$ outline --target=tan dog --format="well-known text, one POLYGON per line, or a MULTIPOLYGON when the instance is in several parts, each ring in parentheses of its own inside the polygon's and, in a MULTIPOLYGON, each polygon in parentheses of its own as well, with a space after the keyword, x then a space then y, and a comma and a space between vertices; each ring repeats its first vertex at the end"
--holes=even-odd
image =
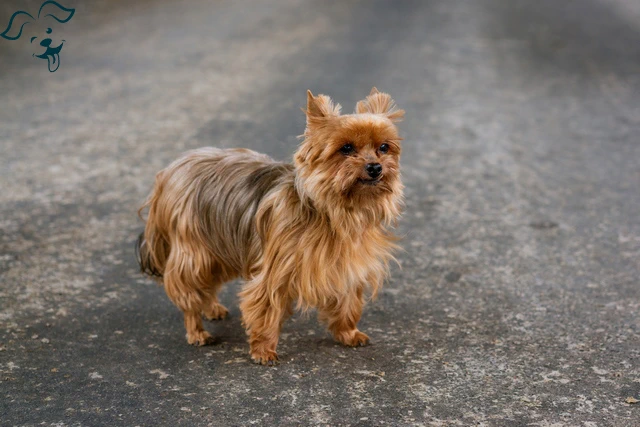
POLYGON ((396 238, 388 229, 399 217, 403 196, 399 171, 400 141, 395 123, 403 118, 404 111, 396 109, 390 96, 373 88, 369 96, 357 104, 355 114, 343 115, 327 96, 308 93, 304 139, 294 157, 294 164, 277 162, 264 155, 245 149, 204 148, 189 152, 156 175, 155 188, 142 209, 149 208, 145 232, 140 236, 138 249, 141 268, 147 274, 160 277, 169 298, 183 311, 188 343, 198 345, 210 343, 211 335, 203 329, 201 315, 211 319, 224 318, 228 312, 215 295, 223 283, 240 276, 246 281, 240 293, 242 318, 248 334, 252 359, 258 363, 273 365, 277 359, 276 349, 282 322, 292 313, 294 302, 298 309, 315 308, 337 341, 349 346, 366 345, 370 338, 357 329, 364 303, 365 289, 375 295, 387 273, 396 238))

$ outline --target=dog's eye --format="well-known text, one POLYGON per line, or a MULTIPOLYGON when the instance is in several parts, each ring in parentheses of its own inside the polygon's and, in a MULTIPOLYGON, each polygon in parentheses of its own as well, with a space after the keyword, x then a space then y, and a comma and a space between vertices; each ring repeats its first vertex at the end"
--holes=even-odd
POLYGON ((349 143, 344 145, 340 148, 340 152, 345 155, 347 155, 351 154, 355 152, 355 148, 354 148, 353 144, 349 143))
POLYGON ((386 143, 384 143, 380 145, 379 149, 378 149, 380 153, 386 154, 389 150, 389 145, 386 143))

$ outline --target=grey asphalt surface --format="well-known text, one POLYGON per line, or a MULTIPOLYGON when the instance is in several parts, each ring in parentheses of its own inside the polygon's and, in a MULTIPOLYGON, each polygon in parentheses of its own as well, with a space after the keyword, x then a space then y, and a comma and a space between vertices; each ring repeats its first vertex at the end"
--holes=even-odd
MULTIPOLYGON (((66 2, 77 9, 75 17, 52 34, 65 40, 59 71, 49 73, 26 39, 0 42, 0 425, 213 425, 640 426, 640 405, 625 402, 640 397, 640 3, 634 0, 534 1, 530 0, 282 2, 156 1, 66 2), (187 346, 180 312, 171 305, 161 288, 138 273, 132 246, 143 225, 135 213, 151 187, 154 174, 185 150, 208 145, 251 148, 281 159, 290 159, 304 127, 305 90, 329 94, 348 111, 375 86, 392 94, 408 116, 402 124, 406 211, 399 228, 404 249, 380 297, 366 307, 360 328, 371 336, 373 345, 353 350, 336 345, 312 316, 296 316, 285 324, 279 349, 282 365, 268 368, 251 364, 237 306, 238 282, 226 287, 220 298, 231 310, 231 318, 205 324, 219 344, 201 348, 187 346)), ((0 7, 0 21, 6 22, 14 9, 40 4, 10 0, 0 7)))

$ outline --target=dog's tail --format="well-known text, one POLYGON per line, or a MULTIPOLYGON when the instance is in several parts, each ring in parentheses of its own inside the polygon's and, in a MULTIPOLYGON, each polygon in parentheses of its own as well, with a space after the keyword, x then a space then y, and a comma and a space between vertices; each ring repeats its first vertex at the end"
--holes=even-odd
POLYGON ((145 234, 143 231, 139 236, 136 243, 135 248, 136 258, 140 267, 140 271, 148 276, 162 278, 163 276, 162 269, 156 265, 154 261, 147 242, 145 238, 145 234))
POLYGON ((162 278, 170 249, 169 241, 158 217, 158 203, 162 190, 162 172, 156 178, 156 184, 151 194, 143 206, 139 209, 138 214, 140 218, 144 220, 142 213, 147 207, 149 209, 146 221, 145 231, 139 235, 135 247, 136 257, 142 273, 152 277, 162 278))

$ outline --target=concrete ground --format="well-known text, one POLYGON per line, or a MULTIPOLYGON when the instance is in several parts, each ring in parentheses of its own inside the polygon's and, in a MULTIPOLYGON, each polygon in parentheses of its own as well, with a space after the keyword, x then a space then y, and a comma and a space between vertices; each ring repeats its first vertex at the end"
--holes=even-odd
MULTIPOLYGON (((33 57, 29 40, 0 40, 0 425, 13 425, 237 425, 640 426, 640 393, 640 3, 634 0, 520 0, 279 2, 133 0, 62 3, 77 8, 75 17, 52 34, 66 40, 58 72, 48 73, 45 61, 33 57), (158 286, 138 273, 132 244, 143 226, 135 212, 150 189, 155 173, 185 150, 206 145, 250 148, 289 160, 304 128, 305 89, 332 95, 349 112, 373 85, 391 93, 408 115, 402 126, 406 211, 400 227, 404 249, 380 298, 367 306, 361 324, 374 344, 353 350, 336 345, 312 316, 297 316, 286 323, 279 348, 282 365, 268 368, 251 364, 237 304, 238 283, 230 284, 221 295, 232 317, 205 325, 220 343, 199 349, 186 345, 181 316, 158 286)), ((9 0, 0 7, 2 26, 16 8, 38 8, 39 2, 9 0)))

